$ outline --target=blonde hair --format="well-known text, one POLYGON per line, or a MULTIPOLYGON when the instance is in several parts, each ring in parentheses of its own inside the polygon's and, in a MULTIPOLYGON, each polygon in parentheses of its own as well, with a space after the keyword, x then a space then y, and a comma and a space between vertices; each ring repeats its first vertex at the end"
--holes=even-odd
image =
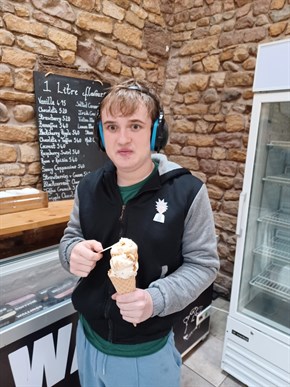
POLYGON ((154 89, 144 82, 138 82, 134 79, 130 79, 122 83, 112 86, 109 90, 107 94, 103 99, 100 104, 100 113, 106 107, 110 113, 115 116, 121 112, 122 115, 127 116, 132 115, 139 107, 140 103, 144 104, 147 109, 148 113, 151 118, 153 123, 159 115, 160 106, 160 102, 158 97, 154 89))

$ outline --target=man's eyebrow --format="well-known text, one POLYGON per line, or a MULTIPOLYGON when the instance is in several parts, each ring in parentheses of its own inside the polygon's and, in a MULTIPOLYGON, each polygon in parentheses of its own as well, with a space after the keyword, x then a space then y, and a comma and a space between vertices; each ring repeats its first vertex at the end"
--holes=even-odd
MULTIPOLYGON (((129 119, 128 121, 131 123, 139 123, 144 124, 147 122, 140 119, 135 118, 137 119, 135 119, 129 119)), ((117 121, 109 120, 107 120, 102 123, 104 124, 117 124, 117 121)))
POLYGON ((116 122, 117 121, 113 121, 107 120, 102 123, 104 124, 115 124, 116 122))
POLYGON ((136 123, 134 122, 139 123, 143 123, 143 124, 147 121, 144 121, 140 119, 130 119, 129 122, 136 123))

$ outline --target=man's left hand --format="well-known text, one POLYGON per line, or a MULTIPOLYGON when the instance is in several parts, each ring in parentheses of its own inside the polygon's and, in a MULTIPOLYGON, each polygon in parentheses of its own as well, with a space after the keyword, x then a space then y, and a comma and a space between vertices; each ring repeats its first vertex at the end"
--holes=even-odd
POLYGON ((129 293, 124 294, 120 294, 116 293, 112 295, 112 299, 116 301, 116 303, 120 310, 120 312, 124 320, 131 323, 136 324, 140 323, 148 319, 152 316, 153 310, 153 302, 151 297, 149 293, 145 290, 144 290, 138 288, 134 291, 129 293))

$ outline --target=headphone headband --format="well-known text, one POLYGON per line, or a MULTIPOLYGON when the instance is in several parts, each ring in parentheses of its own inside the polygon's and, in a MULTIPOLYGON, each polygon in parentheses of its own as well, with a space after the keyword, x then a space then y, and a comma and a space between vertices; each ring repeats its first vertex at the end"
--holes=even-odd
POLYGON ((142 86, 136 83, 131 84, 133 85, 124 86, 120 86, 120 88, 118 89, 133 90, 149 96, 153 99, 159 111, 160 107, 160 103, 158 99, 149 89, 149 88, 142 86))

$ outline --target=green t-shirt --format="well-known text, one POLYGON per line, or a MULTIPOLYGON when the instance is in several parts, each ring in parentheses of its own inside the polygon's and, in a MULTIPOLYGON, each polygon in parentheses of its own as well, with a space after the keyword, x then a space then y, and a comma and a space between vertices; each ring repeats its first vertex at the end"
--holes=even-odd
POLYGON ((93 330, 91 328, 87 321, 86 321, 82 315, 80 315, 80 320, 81 320, 86 337, 91 344, 96 348, 102 352, 108 355, 124 357, 135 357, 146 356, 154 353, 158 351, 166 345, 168 338, 168 336, 163 337, 160 339, 139 344, 115 344, 105 340, 101 337, 93 330))
MULTIPOLYGON (((136 357, 149 355, 159 351, 166 343, 169 335, 153 341, 139 344, 115 344, 105 340, 101 337, 91 328, 89 324, 81 314, 80 316, 80 320, 82 323, 86 337, 91 344, 96 348, 102 352, 108 355, 127 357, 136 357)), ((134 198, 145 183, 156 171, 158 167, 158 164, 154 162, 155 166, 151 174, 146 178, 140 182, 131 186, 119 187, 120 193, 124 204, 126 204, 130 199, 134 198)))
POLYGON ((119 185, 119 190, 124 204, 127 204, 128 201, 136 196, 139 191, 146 182, 146 181, 150 179, 151 176, 155 173, 158 168, 158 163, 154 162, 154 168, 150 175, 148 176, 143 180, 135 184, 134 185, 121 187, 119 185))

